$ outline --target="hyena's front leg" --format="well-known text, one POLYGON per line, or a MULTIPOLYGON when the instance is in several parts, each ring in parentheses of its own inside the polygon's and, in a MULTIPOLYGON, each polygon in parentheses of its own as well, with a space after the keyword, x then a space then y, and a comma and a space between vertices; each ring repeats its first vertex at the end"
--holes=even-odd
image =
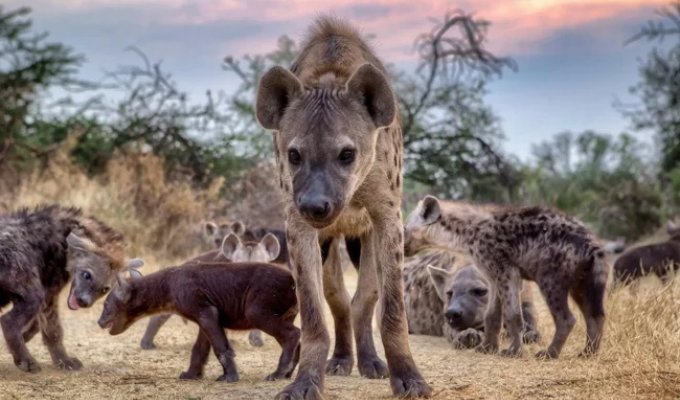
POLYGON ((403 298, 403 282, 402 273, 404 257, 403 236, 403 228, 398 199, 389 199, 387 203, 382 205, 382 209, 374 210, 371 214, 373 222, 373 249, 377 261, 380 284, 380 328, 389 370, 392 389, 394 394, 401 397, 431 397, 431 389, 422 377, 416 366, 411 353, 408 340, 408 329, 403 298))
POLYGON ((323 266, 323 283, 324 295, 333 315, 335 331, 335 345, 333 355, 328 361, 326 367, 326 373, 331 375, 348 376, 351 372, 353 365, 352 336, 352 326, 349 295, 345 286, 341 262, 338 252, 338 238, 331 239, 328 252, 328 256, 323 266))
POLYGON ((43 340, 51 356, 54 365, 62 369, 69 370, 78 370, 82 368, 82 364, 77 358, 68 356, 63 345, 63 330, 60 322, 57 305, 55 303, 55 298, 47 300, 38 317, 39 324, 43 340))
POLYGON ((326 326, 323 311, 321 257, 317 231, 299 219, 297 215, 289 215, 287 226, 287 238, 292 269, 295 277, 297 296, 300 310, 301 324, 301 347, 299 369, 295 380, 275 397, 281 400, 310 400, 323 399, 324 375, 325 365, 330 345, 330 339, 326 326))
POLYGON ((357 347, 359 372, 362 376, 372 379, 382 379, 389 376, 387 365, 379 358, 375 349, 372 326, 374 309, 379 297, 378 293, 379 287, 375 251, 374 234, 370 231, 361 237, 361 248, 360 265, 357 289, 352 300, 352 313, 355 336, 357 347))

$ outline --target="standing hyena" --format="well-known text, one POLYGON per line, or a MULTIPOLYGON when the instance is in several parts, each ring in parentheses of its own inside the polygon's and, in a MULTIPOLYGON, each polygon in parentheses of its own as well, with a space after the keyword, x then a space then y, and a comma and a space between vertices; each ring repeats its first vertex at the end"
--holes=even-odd
MULTIPOLYGON (((234 263, 249 262, 270 263, 277 259, 281 248, 280 244, 276 236, 270 233, 264 235, 260 241, 252 241, 242 242, 236 233, 229 233, 223 239, 221 245, 218 249, 207 252, 195 257, 183 263, 182 265, 229 261, 234 263)), ((147 350, 155 349, 156 347, 154 340, 160 329, 171 317, 172 313, 161 313, 151 317, 140 343, 141 348, 147 350)), ((249 334, 249 343, 256 347, 260 347, 264 344, 259 330, 251 330, 249 334)))
POLYGON ((4 337, 17 367, 26 372, 36 372, 41 369, 25 345, 40 330, 45 344, 55 365, 61 368, 71 370, 81 369, 82 364, 78 359, 67 355, 62 343, 63 333, 58 314, 57 297, 64 287, 71 280, 67 304, 71 310, 90 306, 99 298, 106 294, 115 283, 117 274, 127 268, 139 268, 143 263, 138 259, 125 261, 123 257, 123 239, 120 234, 96 219, 84 216, 80 210, 53 205, 40 207, 30 211, 26 209, 0 216, 0 308, 12 303, 12 308, 0 318, 4 337))
POLYGON ((410 351, 402 294, 403 234, 400 209, 402 176, 402 138, 395 99, 384 67, 358 33, 347 23, 323 16, 316 21, 302 46, 300 55, 289 70, 282 67, 274 67, 263 76, 258 89, 256 114, 263 127, 274 131, 274 147, 280 175, 280 185, 286 197, 286 225, 291 263, 296 279, 302 325, 302 350, 300 367, 296 380, 277 396, 281 399, 322 399, 325 364, 330 342, 323 313, 322 296, 326 296, 334 316, 336 327, 336 348, 327 368, 332 373, 348 374, 352 366, 351 325, 355 327, 360 373, 371 378, 383 377, 387 371, 375 351, 371 336, 371 320, 380 285, 381 333, 394 394, 401 396, 428 397, 431 391, 416 367, 410 351), (328 268, 322 268, 321 243, 337 242, 343 233, 349 239, 358 239, 361 245, 359 283, 351 308, 336 257, 327 257, 328 268))
POLYGON ((482 272, 487 276, 491 289, 489 303, 484 323, 486 333, 480 350, 494 353, 498 348, 498 336, 503 318, 512 344, 502 354, 515 356, 522 353, 522 316, 519 298, 522 279, 532 280, 537 283, 552 314, 556 327, 555 335, 547 350, 537 353, 538 357, 557 358, 576 320, 568 308, 568 295, 572 296, 585 317, 587 328, 586 345, 582 355, 590 355, 598 350, 604 322, 604 295, 608 271, 604 253, 596 239, 581 223, 570 217, 553 210, 537 207, 484 210, 471 205, 453 202, 441 204, 435 197, 426 196, 409 217, 406 224, 406 241, 425 242, 469 253, 482 272))

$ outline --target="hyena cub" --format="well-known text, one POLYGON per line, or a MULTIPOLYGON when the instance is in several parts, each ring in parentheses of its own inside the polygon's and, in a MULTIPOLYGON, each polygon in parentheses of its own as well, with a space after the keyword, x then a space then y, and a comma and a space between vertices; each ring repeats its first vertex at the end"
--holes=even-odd
POLYGON ((115 283, 117 274, 129 268, 139 268, 144 263, 138 259, 126 261, 123 252, 123 239, 122 235, 95 218, 84 216, 80 209, 52 205, 38 207, 33 210, 23 209, 0 217, 0 308, 12 303, 12 308, 0 318, 4 336, 16 366, 25 372, 38 372, 40 368, 25 346, 39 330, 55 365, 61 369, 78 370, 83 366, 78 359, 67 354, 63 346, 63 333, 58 314, 57 297, 70 279, 71 284, 66 305, 72 310, 90 306, 99 298, 106 294, 115 283))
POLYGON ((442 203, 432 196, 426 196, 409 217, 406 226, 406 241, 420 241, 468 253, 487 278, 490 286, 488 307, 484 321, 485 334, 480 350, 486 352, 497 352, 502 318, 511 340, 510 348, 501 352, 505 355, 517 356, 521 354, 523 321, 519 295, 523 279, 536 281, 552 314, 556 327, 555 336, 547 349, 538 353, 536 357, 557 358, 576 321, 568 306, 569 294, 576 301, 587 323, 587 338, 583 356, 591 355, 597 351, 600 343, 605 316, 603 303, 608 270, 604 252, 595 238, 582 223, 566 215, 547 208, 533 207, 486 210, 472 205, 452 202, 442 203))
MULTIPOLYGON (((488 284, 474 264, 464 255, 440 249, 427 249, 408 259, 404 268, 405 302, 410 333, 438 336, 444 336, 456 349, 473 348, 482 343, 484 314, 488 304, 488 284)), ((525 343, 535 343, 540 337, 535 325, 533 301, 531 286, 525 285, 521 293, 522 312, 524 321, 523 339, 525 343)))
POLYGON ((141 278, 129 280, 120 279, 120 283, 107 298, 98 324, 112 335, 117 335, 123 332, 135 321, 145 316, 161 312, 174 312, 198 324, 200 329, 192 351, 189 369, 180 375, 180 379, 197 379, 201 377, 211 348, 223 367, 223 373, 217 380, 231 382, 239 381, 239 377, 234 360, 235 354, 225 334, 225 328, 241 330, 257 328, 276 338, 282 349, 277 369, 265 379, 270 380, 290 377, 299 359, 299 345, 300 331, 292 324, 298 312, 294 278, 288 270, 270 264, 215 262, 190 264, 165 269, 141 278))
MULTIPOLYGON (((280 245, 278 239, 272 234, 267 234, 258 242, 242 242, 238 236, 233 233, 229 233, 223 240, 219 249, 207 252, 185 262, 183 265, 228 261, 231 262, 260 262, 267 263, 277 259, 280 252, 280 245)), ((162 326, 168 321, 172 314, 168 313, 163 313, 151 317, 148 324, 144 335, 140 344, 141 348, 148 350, 157 348, 154 342, 155 337, 162 326)), ((249 334, 249 340, 250 344, 256 347, 260 347, 264 344, 260 330, 252 330, 249 334)))
POLYGON ((231 233, 242 237, 246 231, 245 225, 240 221, 217 220, 215 221, 206 221, 204 227, 204 232, 206 236, 216 248, 219 249, 225 237, 231 233))

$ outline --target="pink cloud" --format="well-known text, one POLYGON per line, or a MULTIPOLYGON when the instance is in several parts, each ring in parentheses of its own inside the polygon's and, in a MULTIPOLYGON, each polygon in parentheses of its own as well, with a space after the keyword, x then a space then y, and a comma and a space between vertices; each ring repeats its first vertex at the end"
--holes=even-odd
MULTIPOLYGON (((349 18, 365 33, 375 34, 374 44, 382 56, 396 62, 415 58, 412 48, 414 37, 432 28, 431 18, 440 19, 446 12, 458 7, 493 22, 490 32, 490 47, 495 51, 505 54, 519 54, 532 53, 538 49, 541 41, 560 29, 571 28, 599 21, 605 21, 623 17, 642 9, 647 10, 663 6, 669 0, 460 0, 454 3, 444 0, 335 0, 330 2, 323 0, 290 0, 284 1, 256 0, 217 0, 209 1, 187 0, 34 0, 40 4, 64 12, 77 12, 81 10, 95 10, 99 7, 141 7, 158 9, 158 14, 153 16, 153 22, 179 26, 218 23, 228 24, 232 21, 254 21, 264 24, 284 24, 288 27, 293 26, 294 31, 281 31, 297 39, 302 36, 310 20, 321 13, 330 13, 349 18)), ((260 37, 225 38, 235 53, 267 51, 275 45, 276 37, 260 37)))

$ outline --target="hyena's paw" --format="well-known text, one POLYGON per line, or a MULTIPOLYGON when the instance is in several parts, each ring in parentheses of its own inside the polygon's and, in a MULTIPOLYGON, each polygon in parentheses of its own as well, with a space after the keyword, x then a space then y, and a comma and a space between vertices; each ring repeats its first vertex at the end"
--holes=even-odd
POLYGON ((202 373, 193 371, 185 371, 180 374, 179 379, 184 380, 197 380, 202 378, 202 373))
POLYGON ((350 376, 353 366, 353 361, 351 356, 347 358, 334 357, 328 360, 325 371, 327 375, 344 376, 350 376))
POLYGON ((145 350, 151 350, 156 349, 155 343, 153 341, 149 341, 143 340, 140 343, 140 347, 145 350))
POLYGON ((264 379, 267 381, 274 381, 290 377, 287 374, 276 371, 275 372, 269 375, 264 379))
POLYGON ((526 329, 523 333, 523 343, 526 344, 531 344, 540 342, 541 338, 540 333, 536 330, 532 328, 528 328, 530 329, 526 329))
POLYGON ((372 358, 359 359, 358 364, 358 368, 361 376, 371 379, 383 379, 389 377, 389 371, 386 364, 378 357, 370 357, 372 358))
POLYGON ((494 354, 498 352, 498 344, 496 343, 482 342, 483 343, 474 349, 478 352, 485 354, 494 354))
POLYGON ((238 373, 236 372, 231 372, 222 375, 215 380, 219 382, 222 381, 226 382, 231 383, 239 381, 240 378, 238 373))
POLYGON ((41 367, 36 360, 29 356, 29 357, 19 360, 15 360, 15 365, 21 370, 25 372, 32 373, 36 373, 41 371, 41 367))
POLYGON ((474 348, 480 345, 483 339, 482 332, 479 331, 473 328, 468 328, 455 336, 452 343, 455 349, 469 349, 474 348))
POLYGON ((71 371, 76 371, 81 369, 83 365, 81 361, 77 358, 73 357, 64 357, 64 358, 57 360, 55 363, 56 366, 61 369, 71 371))
POLYGON ((306 378, 299 378, 294 382, 290 384, 275 396, 275 400, 323 400, 322 388, 317 385, 312 379, 306 378))
POLYGON ((432 394, 432 390, 428 384, 424 380, 416 370, 400 377, 396 376, 391 377, 390 381, 393 393, 396 397, 403 398, 430 398, 432 394))
POLYGON ((510 348, 502 350, 500 353, 501 356, 511 358, 520 358, 522 355, 522 349, 520 348, 516 348, 510 347, 510 348))
POLYGON ((557 359, 559 356, 556 351, 549 349, 545 349, 547 350, 542 350, 536 353, 535 357, 539 359, 548 360, 553 359, 557 359))

